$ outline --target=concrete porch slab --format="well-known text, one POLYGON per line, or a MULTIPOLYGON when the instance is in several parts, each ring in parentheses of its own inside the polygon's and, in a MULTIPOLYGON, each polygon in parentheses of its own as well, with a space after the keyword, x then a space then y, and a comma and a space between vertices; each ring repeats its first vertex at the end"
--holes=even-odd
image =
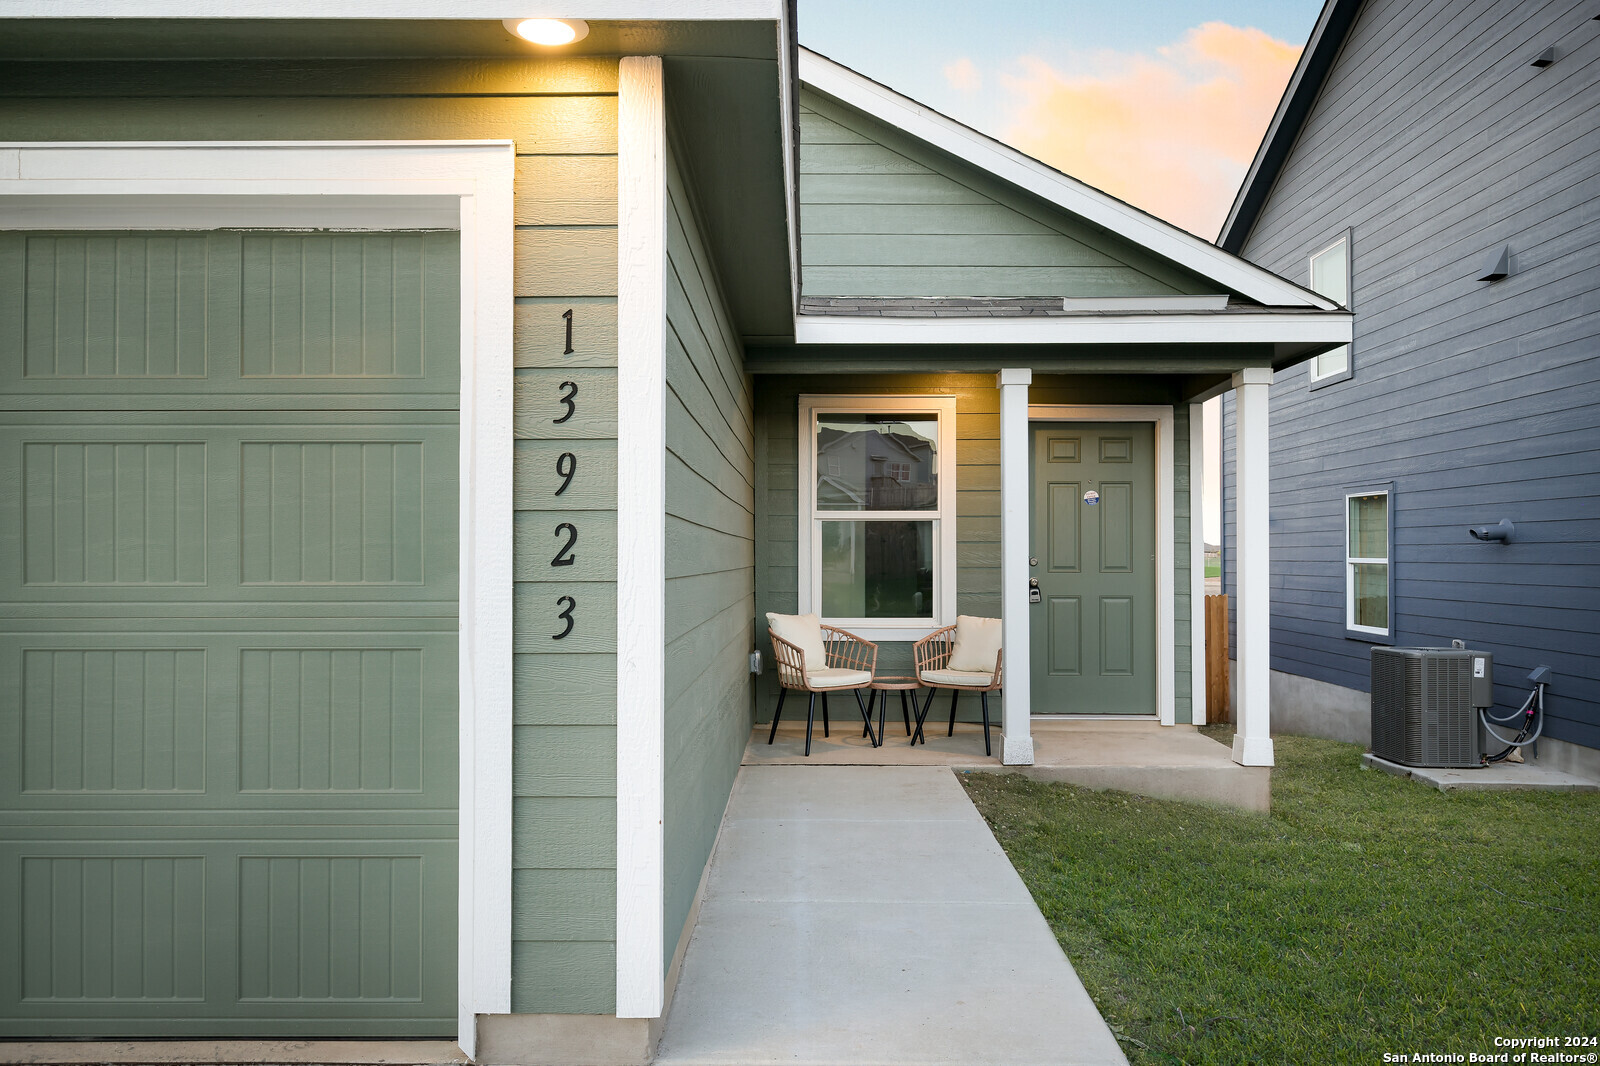
POLYGON ((954 769, 1020 773, 1038 780, 1058 781, 1096 789, 1114 789, 1152 797, 1265 811, 1270 808, 1270 767, 1245 767, 1233 762, 1230 749, 1189 726, 1163 726, 1153 719, 1035 719, 1031 726, 1036 761, 1030 766, 1003 766, 1000 761, 1000 734, 997 726, 991 733, 994 755, 985 756, 981 726, 958 722, 953 736, 946 736, 947 723, 929 720, 924 731, 928 742, 910 748, 901 722, 886 722, 886 743, 874 749, 863 736, 858 713, 853 719, 836 719, 830 737, 824 738, 819 722, 814 730, 811 756, 804 756, 804 723, 781 722, 773 745, 767 745, 767 726, 758 725, 751 734, 743 761, 745 766, 800 765, 946 766, 954 769))
POLYGON ((660 1066, 867 1066, 1126 1064, 1125 1058, 1015 871, 949 769, 925 766, 812 766, 745 766, 734 785, 701 911, 655 1061, 660 1066))
POLYGON ((1482 791, 1515 790, 1591 792, 1600 791, 1599 782, 1533 763, 1516 763, 1502 762, 1482 767, 1461 769, 1412 767, 1390 761, 1368 752, 1362 756, 1362 768, 1373 769, 1428 785, 1443 791, 1482 791))

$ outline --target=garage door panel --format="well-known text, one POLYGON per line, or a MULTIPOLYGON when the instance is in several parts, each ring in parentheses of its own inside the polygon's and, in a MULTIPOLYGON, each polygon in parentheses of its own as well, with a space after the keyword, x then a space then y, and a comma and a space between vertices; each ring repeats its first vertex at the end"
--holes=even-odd
POLYGON ((159 616, 198 601, 276 600, 357 604, 394 600, 437 600, 455 613, 458 444, 456 427, 393 420, 341 426, 235 419, 226 424, 175 424, 120 417, 116 424, 29 426, 0 430, 0 498, 13 518, 0 533, 0 549, 13 545, 0 578, 0 598, 50 604, 139 602, 159 616))
POLYGON ((321 841, 147 840, 80 840, 0 845, 5 900, 24 920, 0 927, 0 986, 0 1036, 30 1035, 53 1022, 81 1035, 270 1035, 285 1018, 302 1034, 442 1035, 454 1024, 454 941, 451 928, 426 916, 455 910, 455 844, 354 839, 347 827, 321 841))
POLYGON ((149 410, 203 397, 203 405, 253 407, 258 397, 277 395, 291 405, 335 391, 357 397, 431 396, 433 403, 453 403, 458 390, 459 303, 458 242, 455 233, 70 233, 0 233, 0 284, 6 292, 0 335, 0 384, 7 403, 59 396, 124 405, 130 392, 149 410))
POLYGON ((389 815, 409 823, 422 811, 454 808, 458 788, 454 710, 457 680, 455 634, 308 629, 302 621, 291 633, 212 633, 197 641, 194 634, 80 632, 0 637, 0 665, 16 682, 16 698, 0 707, 0 811, 75 812, 91 822, 127 808, 198 815, 259 810, 370 812, 365 818, 389 815))

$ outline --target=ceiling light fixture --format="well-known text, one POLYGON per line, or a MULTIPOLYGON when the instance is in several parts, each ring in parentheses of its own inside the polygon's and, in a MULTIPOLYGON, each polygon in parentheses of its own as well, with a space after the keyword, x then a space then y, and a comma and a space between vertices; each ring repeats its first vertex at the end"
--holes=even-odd
POLYGON ((560 46, 573 43, 586 37, 589 31, 588 23, 581 19, 528 18, 524 19, 506 19, 503 24, 511 33, 535 44, 547 46, 560 46))

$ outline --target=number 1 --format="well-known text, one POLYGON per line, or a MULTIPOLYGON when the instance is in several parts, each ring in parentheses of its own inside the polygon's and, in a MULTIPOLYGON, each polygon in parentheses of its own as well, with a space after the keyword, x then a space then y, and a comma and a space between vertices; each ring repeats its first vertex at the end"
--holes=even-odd
POLYGON ((565 321, 565 348, 563 354, 573 354, 575 350, 573 344, 573 310, 569 308, 561 316, 565 321))

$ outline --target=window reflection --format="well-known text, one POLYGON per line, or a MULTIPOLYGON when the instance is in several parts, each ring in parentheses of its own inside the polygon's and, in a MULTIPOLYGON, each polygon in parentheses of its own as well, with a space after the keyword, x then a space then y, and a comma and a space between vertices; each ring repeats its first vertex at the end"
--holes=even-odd
POLYGON ((821 511, 935 511, 938 507, 936 438, 938 421, 933 417, 895 418, 884 414, 830 414, 818 417, 816 506, 821 511))

